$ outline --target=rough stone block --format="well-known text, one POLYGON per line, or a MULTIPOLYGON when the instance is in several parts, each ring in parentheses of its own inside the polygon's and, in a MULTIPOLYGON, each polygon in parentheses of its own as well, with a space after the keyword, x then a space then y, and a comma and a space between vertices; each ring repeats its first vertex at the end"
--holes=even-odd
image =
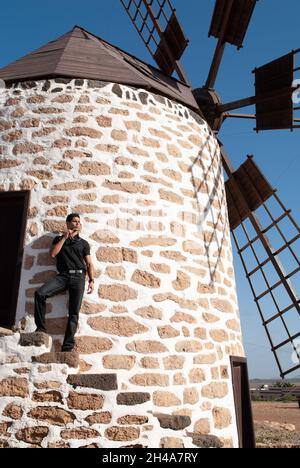
POLYGON ((59 364, 65 364, 72 368, 77 368, 79 365, 79 356, 77 353, 73 352, 66 353, 60 352, 56 352, 52 353, 46 353, 40 356, 33 357, 33 362, 36 362, 46 364, 52 363, 59 364))
MULTIPOLYGON (((74 414, 61 408, 52 406, 41 406, 33 409, 28 412, 28 417, 39 421, 43 421, 55 426, 59 426, 63 427, 74 422, 76 418, 74 414)), ((29 427, 27 431, 30 431, 29 427)))
POLYGON ((103 408, 104 401, 104 397, 102 395, 90 394, 79 394, 75 392, 70 392, 70 393, 67 399, 67 404, 70 409, 76 409, 84 411, 87 410, 91 410, 95 411, 103 408))
POLYGON ((131 392, 127 393, 122 393, 118 394, 117 399, 117 404, 120 405, 133 406, 142 404, 150 400, 151 397, 149 393, 137 392, 131 392))
POLYGON ((49 432, 49 428, 44 426, 36 426, 38 427, 27 428, 19 430, 16 434, 16 438, 21 441, 32 444, 40 444, 43 440, 48 434, 49 432))
POLYGON ((72 375, 68 377, 67 382, 74 387, 79 387, 92 388, 101 390, 106 391, 110 391, 117 390, 118 387, 117 382, 117 374, 80 374, 78 375, 72 375))
POLYGON ((218 437, 210 435, 201 435, 193 433, 188 433, 187 435, 193 439, 193 444, 198 447, 201 448, 219 448, 217 449, 223 448, 223 444, 218 437))
POLYGON ((170 429, 176 431, 182 430, 191 425, 191 418, 187 416, 172 416, 164 414, 156 414, 155 416, 158 418, 160 425, 163 429, 170 429))
POLYGON ((22 333, 20 336, 19 346, 28 347, 32 346, 39 347, 44 345, 47 347, 51 346, 50 345, 50 337, 45 333, 41 332, 38 332, 34 333, 22 333))
POLYGON ((140 430, 139 428, 127 427, 118 427, 114 426, 116 427, 111 427, 107 429, 106 428, 105 435, 109 440, 122 442, 123 441, 132 441, 138 439, 140 435, 140 430))
POLYGON ((15 333, 12 330, 0 327, 0 338, 8 336, 11 336, 15 333))

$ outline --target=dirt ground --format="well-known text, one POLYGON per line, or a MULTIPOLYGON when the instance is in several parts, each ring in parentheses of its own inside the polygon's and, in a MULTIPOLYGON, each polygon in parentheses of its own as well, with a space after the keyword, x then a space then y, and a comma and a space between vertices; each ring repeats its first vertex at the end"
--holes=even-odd
POLYGON ((276 422, 281 423, 288 424, 292 424, 296 427, 296 431, 300 433, 300 410, 297 402, 293 403, 271 402, 252 402, 254 420, 259 422, 266 421, 276 422))

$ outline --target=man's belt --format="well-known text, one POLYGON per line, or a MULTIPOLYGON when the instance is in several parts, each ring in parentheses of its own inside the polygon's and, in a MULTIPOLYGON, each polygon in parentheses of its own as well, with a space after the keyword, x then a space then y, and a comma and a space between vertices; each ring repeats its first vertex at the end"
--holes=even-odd
POLYGON ((68 273, 71 274, 81 274, 85 271, 81 270, 69 270, 68 273))

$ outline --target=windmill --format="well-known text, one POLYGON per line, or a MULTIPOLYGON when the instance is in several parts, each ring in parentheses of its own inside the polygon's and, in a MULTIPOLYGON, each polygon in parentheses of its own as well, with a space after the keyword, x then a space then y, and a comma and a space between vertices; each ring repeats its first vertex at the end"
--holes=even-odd
MULTIPOLYGON (((300 369, 300 355, 297 345, 297 340, 300 336, 300 300, 292 285, 300 270, 300 261, 296 251, 297 242, 300 238, 300 229, 288 209, 284 205, 251 156, 238 170, 234 169, 220 141, 223 165, 228 177, 226 188, 228 210, 231 231, 273 353, 282 378, 300 369), (282 357, 280 353, 292 349, 296 358, 293 365, 282 362, 282 357), (275 232, 277 236, 276 243, 270 241, 275 232)), ((223 104, 214 88, 226 45, 229 44, 241 48, 258 0, 216 0, 209 35, 218 39, 216 48, 206 82, 203 87, 194 90, 194 94, 202 114, 214 132, 218 134, 225 119, 230 118, 255 119, 257 132, 269 130, 294 129, 300 128, 300 122, 295 113, 300 108, 293 104, 292 94, 297 91, 294 74, 300 69, 295 66, 295 58, 300 49, 291 51, 290 53, 254 70, 255 80, 255 92, 253 96, 223 104), (252 105, 256 106, 256 115, 233 113, 234 111, 252 105)), ((180 80, 190 86, 190 81, 180 62, 189 42, 184 33, 170 0, 120 0, 145 45, 161 71, 170 76, 176 72, 180 80)))
POLYGON ((122 2, 159 67, 152 66, 79 26, 0 69, 0 77, 5 84, 0 97, 0 206, 7 223, 0 225, 0 276, 6 279, 0 304, 0 348, 8 351, 0 355, 0 394, 10 398, 1 414, 4 418, 5 446, 28 446, 32 441, 32 420, 45 421, 56 428, 43 427, 36 440, 43 447, 77 447, 88 439, 94 442, 91 447, 138 448, 255 447, 248 378, 234 278, 228 214, 232 231, 282 377, 298 369, 299 301, 291 282, 300 271, 296 249, 300 236, 299 228, 251 157, 236 171, 217 136, 225 119, 238 116, 233 111, 243 105, 256 104, 256 116, 242 115, 257 120, 256 130, 298 127, 291 100, 295 52, 256 71, 256 96, 234 103, 224 104, 213 89, 226 42, 241 47, 256 1, 217 1, 210 33, 219 39, 207 83, 193 93, 180 61, 188 43, 169 0, 138 0, 122 2), (90 244, 95 266, 95 288, 93 296, 83 302, 75 351, 67 356, 59 351, 67 313, 66 297, 49 298, 47 329, 52 338, 34 333, 34 296, 37 288, 57 273, 48 252, 55 234, 65 231, 65 216, 72 211, 80 214, 84 221, 84 235, 90 244), (42 382, 50 368, 57 377, 59 387, 64 388, 64 403, 60 395, 52 402, 53 382, 42 382), (291 347, 296 361, 294 367, 281 361, 281 351, 291 347), (19 405, 20 394, 26 398, 17 424, 10 405, 19 405), (58 430, 56 425, 61 416, 69 427, 58 430), (228 176, 226 197, 221 157, 228 176), (23 374, 25 362, 26 378, 10 377, 16 373, 23 374), (84 411, 85 421, 93 427, 80 426, 84 411), (27 393, 29 389, 42 389, 43 393, 27 393), (70 412, 79 409, 80 420, 70 412), (289 271, 281 266, 288 258, 289 271))

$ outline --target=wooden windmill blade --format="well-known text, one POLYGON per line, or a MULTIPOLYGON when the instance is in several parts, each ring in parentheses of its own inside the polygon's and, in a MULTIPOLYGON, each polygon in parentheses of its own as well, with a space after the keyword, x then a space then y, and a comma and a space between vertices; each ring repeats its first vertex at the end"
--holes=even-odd
POLYGON ((256 128, 257 131, 279 129, 289 129, 298 128, 294 115, 294 107, 292 97, 295 87, 293 87, 294 75, 297 69, 295 65, 295 56, 300 50, 290 53, 264 66, 254 70, 255 75, 256 101, 256 119, 257 123, 256 128), (271 99, 266 99, 269 95, 271 99))
POLYGON ((182 66, 179 62, 189 42, 185 35, 176 15, 176 11, 169 0, 120 0, 135 27, 147 48, 160 69, 165 73, 169 75, 176 71, 181 80, 187 84, 190 84, 182 66))
MULTIPOLYGON (((230 8, 230 20, 223 35, 223 40, 239 48, 243 48, 243 42, 256 5, 257 0, 234 0, 230 8)), ((215 7, 208 37, 213 36, 217 38, 222 38, 222 29, 224 21, 226 18, 226 10, 227 6, 230 2, 227 0, 216 0, 215 7)))
POLYGON ((256 4, 258 0, 216 0, 215 6, 208 37, 213 36, 219 39, 218 42, 205 86, 206 89, 211 89, 214 87, 226 44, 227 43, 234 45, 239 49, 243 47, 243 42, 253 14, 256 4))
MULTIPOLYGON (((256 131, 286 129, 292 130, 296 128, 300 128, 299 121, 296 117, 295 111, 299 110, 293 102, 292 95, 300 87, 292 85, 295 81, 295 72, 300 70, 295 65, 295 56, 300 53, 300 49, 297 49, 284 56, 277 59, 261 67, 257 68, 252 72, 255 74, 255 96, 225 104, 216 106, 217 112, 223 114, 233 110, 252 105, 256 105, 256 115, 252 116, 256 121, 256 131)), ((251 117, 249 116, 227 114, 227 117, 251 117)))
POLYGON ((300 368, 300 355, 298 343, 300 336, 300 299, 293 285, 298 283, 300 272, 300 260, 296 250, 299 248, 300 228, 293 218, 290 211, 286 209, 276 192, 250 157, 239 169, 231 174, 226 184, 226 190, 231 231, 239 254, 264 327, 282 379, 300 368))

